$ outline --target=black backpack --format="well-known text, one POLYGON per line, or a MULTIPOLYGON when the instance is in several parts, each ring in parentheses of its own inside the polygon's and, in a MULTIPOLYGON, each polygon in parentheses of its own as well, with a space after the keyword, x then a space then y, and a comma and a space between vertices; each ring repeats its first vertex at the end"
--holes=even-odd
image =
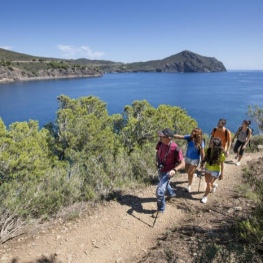
MULTIPOLYGON (((225 128, 225 140, 227 143, 228 134, 228 130, 229 129, 225 128)), ((217 129, 217 127, 213 129, 213 134, 212 132, 213 136, 212 134, 213 138, 215 133, 217 129)))

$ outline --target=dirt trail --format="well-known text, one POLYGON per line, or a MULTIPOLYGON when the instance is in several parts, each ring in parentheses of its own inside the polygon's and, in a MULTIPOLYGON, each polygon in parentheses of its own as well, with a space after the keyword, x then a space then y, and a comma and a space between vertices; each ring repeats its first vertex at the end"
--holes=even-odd
POLYGON ((153 228, 154 218, 150 217, 156 208, 155 190, 157 186, 151 186, 145 189, 127 192, 117 201, 112 201, 106 202, 93 208, 84 216, 79 219, 64 223, 59 221, 55 224, 45 228, 36 234, 33 235, 21 236, 4 244, 0 244, 0 262, 3 263, 40 263, 44 262, 49 263, 61 262, 66 263, 87 263, 91 262, 104 263, 121 263, 138 262, 147 253, 148 249, 155 246, 157 238, 170 228, 182 222, 189 214, 189 207, 205 206, 216 200, 216 198, 224 196, 228 198, 233 191, 233 187, 237 184, 242 175, 242 169, 246 163, 248 161, 262 157, 262 153, 245 154, 240 167, 234 164, 234 155, 230 155, 227 159, 224 180, 219 181, 219 186, 217 192, 209 195, 208 204, 201 204, 199 200, 203 195, 205 188, 204 178, 201 179, 200 190, 198 193, 199 182, 199 178, 195 179, 191 193, 187 193, 183 190, 187 183, 187 174, 182 174, 172 180, 172 186, 176 186, 177 198, 172 202, 167 204, 165 213, 162 217, 158 218, 153 228))

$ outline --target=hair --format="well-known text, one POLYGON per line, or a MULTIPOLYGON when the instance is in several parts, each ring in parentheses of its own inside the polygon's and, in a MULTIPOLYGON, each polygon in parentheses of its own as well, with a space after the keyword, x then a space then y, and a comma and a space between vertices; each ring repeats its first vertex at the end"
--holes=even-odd
POLYGON ((191 138, 197 148, 200 148, 201 147, 202 139, 203 141, 202 130, 200 128, 196 128, 192 130, 191 134, 191 138))
POLYGON ((226 119, 221 118, 220 117, 219 122, 224 122, 224 125, 226 125, 226 119))
POLYGON ((251 121, 250 120, 244 120, 243 123, 245 123, 248 127, 251 123, 251 121))
POLYGON ((222 146, 222 142, 220 138, 214 137, 209 141, 213 143, 213 147, 209 147, 207 150, 206 156, 205 157, 205 161, 211 165, 219 165, 220 163, 220 156, 221 154, 224 150, 222 146))

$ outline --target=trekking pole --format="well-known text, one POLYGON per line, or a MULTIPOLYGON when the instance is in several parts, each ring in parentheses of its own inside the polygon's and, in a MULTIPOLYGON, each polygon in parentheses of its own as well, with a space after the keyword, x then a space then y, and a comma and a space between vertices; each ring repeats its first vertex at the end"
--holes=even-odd
POLYGON ((199 183, 198 190, 199 193, 200 187, 200 186, 202 178, 202 174, 201 173, 199 177, 200 177, 199 183))
MULTIPOLYGON (((156 221, 158 217, 159 211, 157 207, 157 212, 155 217, 154 222, 152 227, 154 227, 156 221)), ((164 194, 161 203, 165 197, 165 194, 169 183, 170 179, 168 179, 167 184, 165 188, 164 194)))
POLYGON ((203 174, 204 174, 204 172, 201 168, 200 172, 200 176, 199 174, 200 180, 199 180, 198 193, 200 189, 200 186, 203 174))

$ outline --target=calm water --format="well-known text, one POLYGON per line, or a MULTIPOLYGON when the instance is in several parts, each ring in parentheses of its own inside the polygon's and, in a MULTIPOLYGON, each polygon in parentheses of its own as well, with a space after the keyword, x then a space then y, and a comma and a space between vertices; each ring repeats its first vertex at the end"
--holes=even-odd
POLYGON ((234 132, 243 120, 247 118, 246 113, 249 105, 257 105, 263 109, 263 71, 238 72, 234 72, 216 73, 188 73, 184 74, 176 73, 138 73, 116 74, 107 74, 99 78, 87 78, 22 82, 7 84, 0 84, 0 116, 7 127, 12 123, 18 121, 27 121, 31 119, 39 121, 40 128, 47 123, 55 121, 58 104, 56 98, 61 94, 74 98, 92 95, 99 97, 102 101, 106 102, 109 114, 122 113, 125 105, 131 105, 134 100, 141 100, 146 99, 152 106, 157 107, 161 104, 183 107, 188 113, 192 117, 198 121, 199 125, 205 132, 209 133, 216 124, 219 118, 227 118, 227 127, 234 132))

